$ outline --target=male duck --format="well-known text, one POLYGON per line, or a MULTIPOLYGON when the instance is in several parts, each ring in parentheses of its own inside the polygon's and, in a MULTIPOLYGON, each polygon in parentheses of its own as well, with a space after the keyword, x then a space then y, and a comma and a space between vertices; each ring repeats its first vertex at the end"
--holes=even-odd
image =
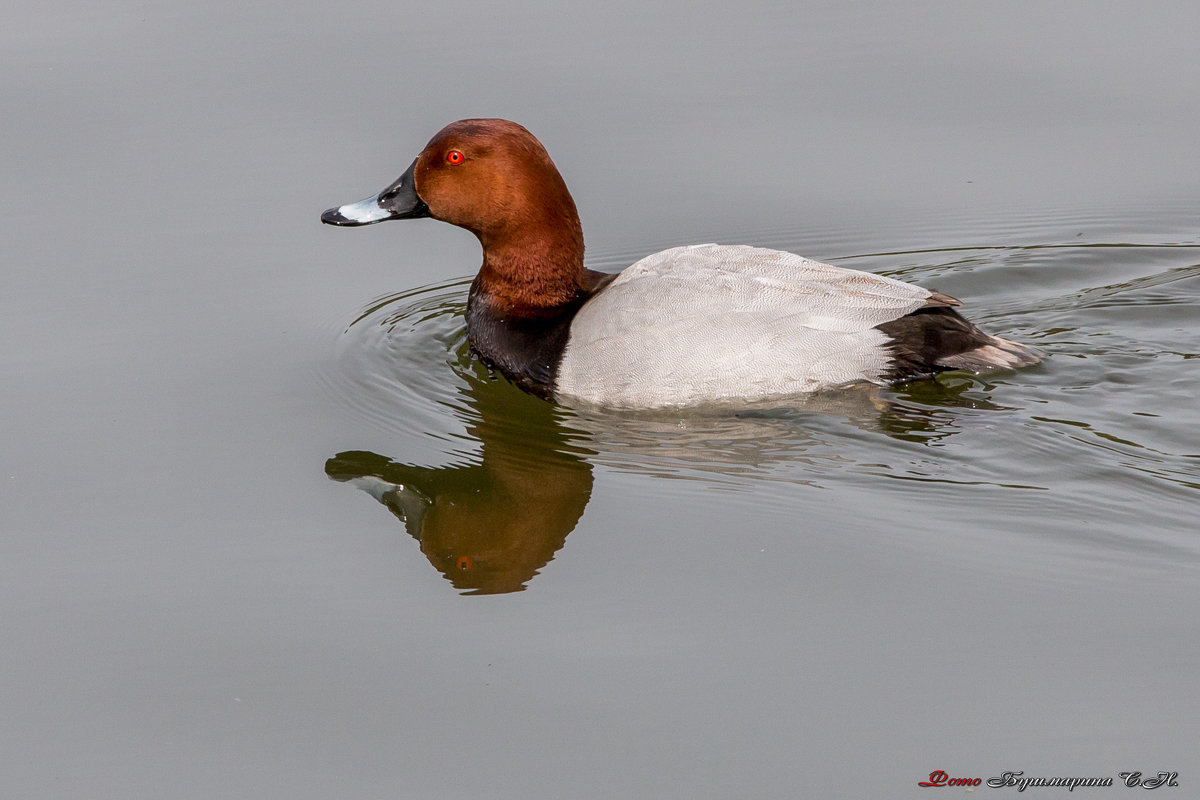
POLYGON ((828 265, 785 252, 754 247, 707 244, 672 248, 646 257, 614 276, 585 268, 582 229, 572 197, 542 144, 522 126, 498 118, 455 121, 437 133, 402 176, 376 196, 326 211, 321 221, 347 227, 395 219, 431 217, 463 227, 479 237, 484 262, 470 289, 466 318, 468 337, 475 352, 521 387, 543 396, 624 407, 643 408, 781 397, 862 381, 884 384, 955 369, 1013 368, 1038 362, 1038 355, 1026 346, 986 334, 951 308, 961 303, 949 296, 873 274, 828 265))

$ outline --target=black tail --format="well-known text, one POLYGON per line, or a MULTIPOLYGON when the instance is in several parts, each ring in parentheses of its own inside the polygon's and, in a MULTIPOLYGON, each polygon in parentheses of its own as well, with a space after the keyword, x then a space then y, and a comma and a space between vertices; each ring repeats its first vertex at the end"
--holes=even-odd
POLYGON ((1000 368, 1016 368, 1036 363, 1041 359, 1036 350, 1015 342, 987 334, 950 307, 928 306, 876 327, 891 338, 889 346, 893 355, 893 366, 885 377, 892 382, 952 370, 967 370, 977 372, 1000 368))

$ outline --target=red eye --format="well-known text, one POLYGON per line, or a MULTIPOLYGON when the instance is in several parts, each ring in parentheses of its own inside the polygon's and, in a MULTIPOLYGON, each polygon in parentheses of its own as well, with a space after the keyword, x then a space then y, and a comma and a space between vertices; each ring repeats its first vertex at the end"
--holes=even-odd
POLYGON ((462 164, 465 158, 462 152, 457 150, 452 150, 447 152, 445 159, 448 164, 455 165, 462 164))

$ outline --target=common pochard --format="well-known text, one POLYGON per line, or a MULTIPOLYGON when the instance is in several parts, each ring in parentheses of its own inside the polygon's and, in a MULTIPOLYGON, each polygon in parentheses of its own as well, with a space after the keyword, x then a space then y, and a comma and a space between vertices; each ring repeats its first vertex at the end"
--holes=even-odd
POLYGON ((585 268, 583 232, 573 199, 544 146, 522 126, 502 119, 471 119, 451 123, 434 136, 401 177, 377 195, 323 212, 322 222, 343 226, 367 225, 386 220, 431 217, 471 230, 483 246, 483 264, 469 291, 466 319, 469 344, 486 362, 525 389, 547 397, 621 407, 646 408, 783 397, 863 381, 884 384, 955 370, 979 371, 1037 363, 1035 350, 985 333, 952 308, 962 304, 952 297, 882 276, 825 264, 786 252, 749 246, 706 244, 678 247, 649 255, 614 276, 585 268))

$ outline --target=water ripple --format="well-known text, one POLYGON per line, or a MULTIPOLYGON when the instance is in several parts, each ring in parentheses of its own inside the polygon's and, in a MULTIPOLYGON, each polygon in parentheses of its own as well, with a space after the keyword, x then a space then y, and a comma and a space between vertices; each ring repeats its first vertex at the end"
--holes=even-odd
MULTIPOLYGON (((648 477, 669 479, 654 491, 696 498, 717 490, 761 514, 795 515, 797 487, 893 505, 969 509, 983 497, 1006 508, 1004 519, 974 518, 976 528, 1087 548, 1087 558, 1118 562, 1131 552, 1200 561, 1193 520, 1200 503, 1200 438, 1191 422, 1200 381, 1195 320, 1200 319, 1200 244, 1184 241, 1134 241, 1135 236, 1082 238, 1072 230, 1102 228, 1111 221, 1083 214, 1077 220, 1007 219, 1009 233, 1019 227, 1027 243, 976 243, 866 250, 830 260, 940 289, 965 300, 968 314, 995 333, 1033 342, 1049 356, 1043 366, 985 377, 954 373, 893 388, 857 387, 768 406, 637 413, 560 406, 553 410, 553 431, 529 427, 530 399, 491 374, 470 354, 462 322, 468 279, 458 279, 378 298, 331 328, 333 353, 321 381, 350 415, 370 428, 401 439, 404 451, 468 461, 478 458, 480 429, 501 440, 545 436, 547 448, 570 450, 632 489, 648 477)), ((588 260, 593 268, 616 270, 644 253, 632 250, 597 254, 588 260)), ((780 232, 775 243, 803 253, 803 243, 780 232)))

